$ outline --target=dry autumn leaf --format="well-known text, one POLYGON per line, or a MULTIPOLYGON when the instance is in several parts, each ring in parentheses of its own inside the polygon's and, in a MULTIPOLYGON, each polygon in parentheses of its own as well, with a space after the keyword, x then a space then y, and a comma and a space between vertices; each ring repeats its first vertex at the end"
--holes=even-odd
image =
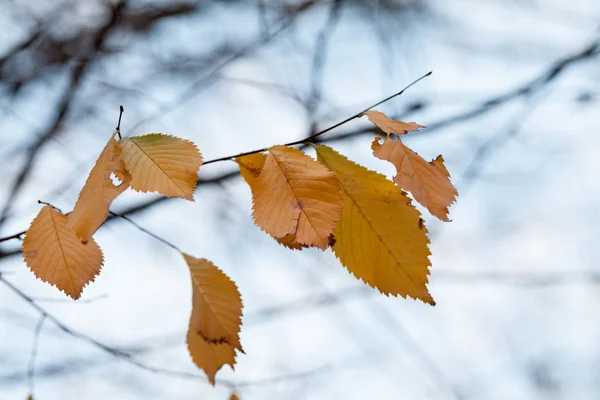
POLYGON ((132 189, 143 192, 158 192, 168 197, 179 197, 193 201, 193 193, 196 187, 197 174, 202 161, 202 156, 193 142, 164 134, 153 133, 146 135, 120 139, 119 144, 123 150, 122 156, 127 170, 132 176, 130 185, 132 189))
POLYGON ((371 110, 364 113, 370 121, 389 135, 393 133, 398 135, 417 130, 420 128, 426 128, 426 126, 420 125, 414 122, 410 122, 406 123, 401 121, 392 120, 383 113, 378 111, 371 110))
POLYGON ((230 278, 211 262, 203 258, 198 259, 186 254, 182 254, 190 269, 193 290, 192 301, 193 308, 189 327, 209 343, 225 343, 241 351, 242 349, 239 338, 242 312, 242 305, 241 296, 236 285, 230 278))
POLYGON ((240 400, 240 399, 236 392, 235 392, 233 393, 232 393, 229 399, 230 400, 240 400))
POLYGON ((103 256, 99 247, 92 239, 86 244, 82 243, 73 231, 66 227, 67 217, 55 210, 50 206, 45 206, 40 211, 27 231, 22 247, 23 258, 31 271, 41 280, 55 286, 74 299, 78 299, 84 287, 99 274, 103 261, 103 256))
POLYGON ((342 212, 342 196, 339 184, 335 174, 299 150, 285 146, 273 146, 267 155, 261 172, 257 179, 253 189, 253 217, 256 224, 274 238, 288 237, 294 243, 326 249, 329 245, 330 237, 342 212), (296 235, 292 239, 289 235, 296 235))
POLYGON ((235 284, 211 262, 205 259, 198 259, 186 254, 182 253, 185 260, 188 265, 192 279, 192 311, 187 336, 188 349, 194 363, 206 373, 210 382, 214 385, 216 372, 224 365, 228 363, 233 369, 235 362, 235 349, 243 350, 239 340, 239 333, 241 324, 242 308, 241 296, 235 284))
POLYGON ((450 181, 450 175, 443 163, 443 159, 441 155, 430 163, 402 143, 400 139, 394 140, 388 136, 381 145, 379 142, 380 138, 376 137, 372 144, 373 156, 383 160, 390 161, 396 168, 397 174, 393 179, 400 187, 412 193, 416 201, 427 208, 431 214, 444 221, 449 221, 448 214, 448 208, 455 200, 458 193, 450 181))
MULTIPOLYGON (((239 157, 235 159, 239 166, 241 174, 244 179, 251 189, 254 198, 258 185, 258 178, 261 172, 266 159, 266 154, 260 153, 256 153, 250 155, 239 157)), ((290 234, 280 238, 273 238, 278 242, 284 246, 291 249, 298 250, 308 247, 309 245, 297 243, 295 239, 296 235, 295 234, 290 234)))
POLYGON ((91 171, 81 191, 74 209, 68 217, 67 227, 73 230, 84 243, 89 241, 93 235, 106 219, 108 214, 110 205, 114 199, 129 187, 130 175, 125 169, 121 156, 122 151, 114 138, 115 132, 103 150, 91 171), (113 173, 122 181, 118 187, 113 184, 111 177, 113 173))
POLYGON ((430 264, 427 231, 418 212, 403 191, 383 176, 354 163, 327 146, 316 145, 318 160, 337 174, 343 192, 344 212, 334 234, 336 240, 332 247, 333 252, 347 269, 358 278, 387 295, 409 296, 433 305, 435 304, 426 287, 430 264))
POLYGON ((208 343, 190 326, 187 333, 187 344, 189 353, 194 363, 205 372, 211 384, 215 385, 215 375, 225 364, 230 365, 233 370, 235 363, 235 348, 225 343, 208 343))

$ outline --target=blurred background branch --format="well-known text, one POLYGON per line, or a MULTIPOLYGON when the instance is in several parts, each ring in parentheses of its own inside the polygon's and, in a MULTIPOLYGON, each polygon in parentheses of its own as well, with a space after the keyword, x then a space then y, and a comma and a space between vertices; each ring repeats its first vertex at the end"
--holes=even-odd
MULTIPOLYGON (((597 337, 600 333, 597 246, 600 192, 597 175, 600 69, 600 11, 594 1, 487 2, 410 0, 214 1, 10 1, 0 4, 0 18, 4 34, 0 42, 0 264, 0 316, 3 329, 0 344, 0 398, 59 398, 225 398, 234 386, 242 398, 347 398, 496 399, 599 398, 597 337), (380 109, 393 117, 429 125, 406 139, 426 158, 442 153, 461 196, 451 211, 452 223, 444 225, 424 214, 432 239, 431 290, 438 304, 434 309, 409 300, 386 298, 352 278, 329 252, 287 252, 252 225, 250 196, 234 164, 225 162, 201 168, 195 204, 131 192, 114 204, 114 214, 97 235, 107 259, 101 275, 78 303, 67 302, 55 289, 37 282, 20 259, 20 239, 43 199, 70 211, 93 162, 113 129, 118 105, 126 106, 122 130, 127 136, 161 131, 194 140, 207 160, 300 139, 342 120, 431 69, 435 75, 380 109), (138 231, 139 225, 162 240, 215 261, 238 283, 246 304, 242 338, 247 354, 238 356, 235 374, 227 369, 219 374, 217 389, 212 389, 186 356, 184 340, 190 308, 188 276, 177 255, 138 231)), ((369 144, 378 133, 368 122, 356 120, 318 139, 367 167, 391 176, 394 172, 372 157, 369 144)))

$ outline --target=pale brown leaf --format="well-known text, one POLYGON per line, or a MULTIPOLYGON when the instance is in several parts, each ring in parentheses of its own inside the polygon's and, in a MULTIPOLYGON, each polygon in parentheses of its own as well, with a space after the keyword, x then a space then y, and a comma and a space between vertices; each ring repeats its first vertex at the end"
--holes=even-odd
POLYGON ((211 262, 203 258, 198 259, 186 254, 182 254, 189 268, 192 280, 192 305, 193 309, 189 327, 210 343, 226 343, 242 352, 239 335, 241 325, 242 309, 241 296, 234 282, 211 262))
POLYGON ((339 184, 335 174, 299 150, 285 146, 273 146, 267 155, 262 170, 253 187, 253 217, 256 224, 273 237, 281 239, 287 237, 294 243, 326 249, 329 245, 329 239, 342 212, 342 196, 339 184), (296 235, 292 239, 289 235, 296 235))
MULTIPOLYGON (((258 187, 258 178, 261 172, 267 156, 262 153, 257 153, 235 158, 235 161, 238 163, 240 170, 242 176, 250 188, 254 197, 258 187)), ((296 241, 296 234, 292 233, 280 238, 273 238, 279 243, 288 248, 295 250, 300 250, 309 246, 305 244, 301 244, 296 241)))
POLYGON ((73 211, 68 217, 67 227, 73 230, 84 243, 89 241, 93 235, 106 219, 112 202, 115 198, 128 188, 131 177, 127 171, 121 158, 122 151, 114 137, 114 132, 109 141, 100 155, 89 175, 84 186, 81 191, 73 211), (113 184, 111 177, 113 173, 122 181, 118 187, 113 184))
POLYGON ((125 167, 132 177, 130 185, 132 189, 143 192, 158 192, 168 197, 179 197, 193 201, 193 193, 196 187, 197 174, 202 162, 202 157, 198 149, 193 142, 164 134, 153 133, 146 135, 120 139, 119 144, 123 150, 122 157, 125 163, 125 167))
POLYGON ((23 240, 22 251, 23 257, 30 270, 41 280, 55 286, 74 299, 78 299, 83 289, 88 283, 92 282, 99 273, 103 262, 103 256, 100 249, 92 238, 87 244, 82 243, 73 231, 65 226, 67 217, 55 210, 50 206, 45 206, 34 219, 23 240))
POLYGON ((416 201, 424 206, 435 216, 441 220, 448 221, 448 208, 455 200, 458 192, 451 182, 449 173, 443 163, 443 159, 441 155, 430 163, 402 143, 400 139, 394 140, 388 136, 381 145, 379 136, 373 141, 372 146, 373 153, 377 158, 391 162, 396 168, 397 174, 393 179, 400 187, 412 193, 416 201))
POLYGON ((378 111, 371 110, 364 113, 372 123, 373 123, 387 134, 397 134, 395 135, 405 134, 411 131, 417 130, 420 128, 426 128, 426 126, 421 125, 414 122, 405 122, 393 120, 388 117, 383 113, 378 111))

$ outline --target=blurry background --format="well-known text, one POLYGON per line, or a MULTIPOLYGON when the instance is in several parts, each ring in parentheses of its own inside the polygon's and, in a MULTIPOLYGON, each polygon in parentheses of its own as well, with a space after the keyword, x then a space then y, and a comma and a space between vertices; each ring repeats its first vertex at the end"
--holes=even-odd
MULTIPOLYGON (((598 153, 600 149, 600 8, 597 0, 473 0, 211 1, 5 0, 0 5, 0 239, 25 230, 44 200, 69 212, 93 164, 116 125, 120 103, 125 107, 122 126, 124 135, 163 132, 194 140, 206 160, 295 140, 340 121, 396 91, 432 69, 434 74, 377 110, 430 127, 407 136, 406 143, 428 160, 442 153, 461 196, 451 210, 452 223, 443 223, 424 213, 431 236, 432 264, 429 289, 438 306, 382 295, 353 278, 330 252, 286 250, 252 224, 250 191, 230 161, 203 166, 195 203, 128 191, 111 206, 191 254, 212 260, 238 283, 245 305, 241 338, 246 354, 237 356, 236 372, 223 367, 214 389, 192 363, 184 343, 191 306, 189 274, 181 255, 121 219, 112 219, 95 235, 105 254, 104 270, 77 303, 33 277, 21 259, 19 238, 0 241, 0 399, 25 399, 31 390, 35 399, 226 399, 234 385, 241 399, 593 399, 600 398, 600 250, 600 187, 598 153)), ((321 137, 352 160, 392 177, 394 167, 371 156, 370 143, 377 132, 363 117, 321 137)))

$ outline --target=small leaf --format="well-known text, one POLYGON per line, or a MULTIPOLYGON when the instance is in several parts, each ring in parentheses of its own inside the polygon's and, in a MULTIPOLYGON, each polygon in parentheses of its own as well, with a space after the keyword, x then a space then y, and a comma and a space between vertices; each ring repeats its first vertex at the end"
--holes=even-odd
POLYGON ((239 336, 242 312, 242 305, 241 296, 235 283, 217 267, 211 262, 203 258, 198 259, 186 254, 182 254, 189 267, 192 280, 192 301, 193 309, 189 327, 210 343, 226 343, 242 352, 239 336))
POLYGON ((197 174, 202 161, 202 156, 193 142, 164 134, 153 133, 146 135, 120 139, 119 144, 123 150, 122 157, 125 163, 125 167, 132 177, 130 185, 132 189, 143 192, 158 192, 168 197, 179 197, 193 201, 193 193, 196 187, 197 174))
MULTIPOLYGON (((267 156, 262 153, 256 153, 250 155, 239 157, 235 159, 239 166, 241 174, 244 179, 251 189, 254 198, 258 185, 258 178, 261 172, 267 156)), ((295 233, 279 238, 273 238, 278 242, 284 246, 291 249, 298 250, 308 247, 308 245, 297 243, 295 239, 296 237, 295 233)))
POLYGON ((100 249, 92 238, 87 244, 82 243, 73 231, 65 226, 67 217, 55 210, 50 206, 45 206, 40 211, 27 231, 22 247, 23 258, 31 271, 41 280, 55 286, 74 299, 78 299, 84 287, 99 274, 103 261, 103 256, 100 249))
POLYGON ((443 163, 443 159, 441 155, 429 163, 415 152, 403 144, 400 139, 394 141, 388 136, 381 145, 379 136, 371 143, 374 156, 382 160, 390 161, 396 168, 397 174, 393 179, 400 187, 412 193, 416 201, 427 208, 431 214, 444 221, 449 221, 448 215, 448 208, 455 200, 458 192, 451 182, 449 173, 443 163))
POLYGON ((333 252, 341 262, 353 275, 387 295, 409 296, 431 304, 435 304, 426 287, 430 263, 428 257, 430 253, 428 246, 427 230, 420 220, 420 215, 403 191, 383 176, 354 163, 327 146, 316 145, 318 160, 337 174, 343 192, 344 210, 341 219, 334 232, 335 242, 332 246, 333 252))
POLYGON ((256 224, 262 229, 276 239, 285 238, 283 243, 313 246, 325 249, 329 246, 329 238, 342 213, 342 196, 339 184, 335 174, 299 150, 285 146, 273 146, 266 156, 262 170, 255 183, 250 185, 253 189, 253 217, 256 224))
POLYGON ((230 397, 229 400, 240 400, 240 399, 236 392, 233 392, 230 397))
POLYGON ((383 113, 378 111, 367 111, 365 113, 370 121, 389 135, 393 133, 398 135, 417 130, 420 128, 426 128, 426 126, 420 125, 414 122, 410 122, 406 123, 401 121, 392 120, 383 113))
POLYGON ((121 156, 122 151, 114 137, 114 132, 92 169, 79 195, 77 202, 73 211, 68 217, 67 227, 73 230, 84 243, 88 242, 96 231, 106 219, 108 214, 110 205, 114 199, 129 187, 130 176, 125 169, 121 156), (118 187, 113 184, 111 177, 113 173, 120 178, 122 183, 118 187))

